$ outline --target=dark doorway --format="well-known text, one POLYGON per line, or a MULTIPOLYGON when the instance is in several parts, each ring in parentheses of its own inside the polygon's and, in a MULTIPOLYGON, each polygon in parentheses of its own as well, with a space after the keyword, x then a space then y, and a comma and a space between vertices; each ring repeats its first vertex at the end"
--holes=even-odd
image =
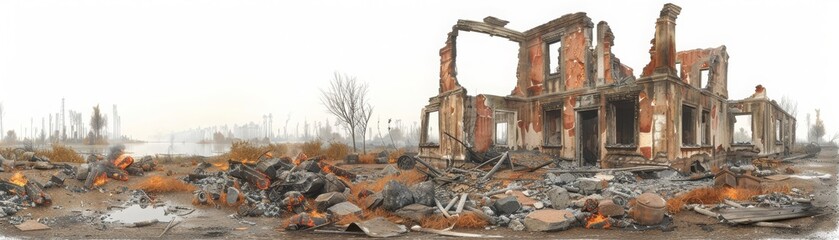
POLYGON ((600 147, 599 145, 598 122, 598 114, 596 110, 591 110, 587 111, 583 111, 579 112, 580 125, 580 147, 582 166, 597 166, 599 159, 599 151, 600 147))

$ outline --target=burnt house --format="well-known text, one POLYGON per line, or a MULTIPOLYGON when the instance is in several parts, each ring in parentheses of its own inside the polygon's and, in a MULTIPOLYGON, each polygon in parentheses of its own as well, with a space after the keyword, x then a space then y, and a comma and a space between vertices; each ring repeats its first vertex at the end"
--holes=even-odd
POLYGON ((764 155, 785 155, 794 141, 795 118, 782 110, 775 102, 768 99, 764 88, 758 85, 755 95, 744 100, 729 101, 727 86, 728 54, 725 46, 676 52, 675 23, 681 7, 665 3, 655 24, 655 33, 649 50, 650 62, 641 69, 640 77, 635 77, 634 69, 623 64, 611 51, 616 39, 608 24, 602 21, 595 25, 585 12, 569 14, 523 32, 505 28, 507 21, 488 16, 483 22, 459 20, 448 35, 444 47, 440 50, 439 91, 422 110, 419 154, 423 158, 468 160, 467 149, 457 141, 466 142, 477 154, 500 149, 519 150, 534 150, 577 161, 580 166, 621 167, 642 164, 670 165, 685 172, 698 162, 707 167, 718 164, 733 152, 744 150, 764 155), (518 63, 514 86, 509 95, 501 96, 469 92, 458 83, 456 68, 458 34, 463 30, 505 38, 518 44, 518 63))

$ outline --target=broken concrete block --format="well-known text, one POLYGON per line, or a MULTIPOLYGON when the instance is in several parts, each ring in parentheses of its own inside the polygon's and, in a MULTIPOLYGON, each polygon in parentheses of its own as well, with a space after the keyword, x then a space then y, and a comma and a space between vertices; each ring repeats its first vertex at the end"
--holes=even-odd
POLYGON ((511 191, 509 195, 515 196, 517 200, 521 205, 526 206, 533 206, 537 201, 531 198, 526 196, 527 195, 523 193, 525 192, 517 191, 511 191))
POLYGON ((554 187, 547 191, 548 200, 549 198, 551 205, 554 209, 564 209, 568 207, 570 203, 570 199, 569 194, 565 188, 559 187, 554 187))
POLYGON ((356 153, 350 153, 352 154, 348 154, 345 158, 345 160, 344 162, 348 164, 355 164, 359 163, 359 155, 356 153))
POLYGON ((529 231, 556 231, 568 229, 576 220, 572 212, 567 210, 562 210, 546 209, 544 210, 538 210, 528 214, 523 223, 529 231))
POLYGON ((496 201, 493 206, 498 214, 512 214, 521 209, 522 207, 515 196, 509 196, 504 198, 503 198, 496 201))
POLYGON ((413 196, 414 202, 420 204, 427 206, 435 206, 435 184, 431 181, 425 181, 427 182, 422 182, 411 187, 410 189, 413 196))
POLYGON ((349 202, 345 201, 334 205, 328 208, 327 207, 327 212, 331 214, 338 219, 340 219, 347 215, 354 214, 360 216, 362 212, 362 209, 355 205, 349 202))
POLYGON ((394 180, 390 180, 383 189, 381 193, 383 197, 382 207, 389 211, 395 211, 403 207, 414 203, 413 195, 409 189, 404 185, 394 180))
POLYGON ((78 169, 76 175, 76 179, 79 180, 85 180, 89 172, 90 166, 89 164, 85 163, 86 164, 81 164, 78 169))
POLYGON ((389 163, 389 158, 385 157, 378 157, 374 159, 377 164, 385 164, 389 163))
POLYGON ((315 204, 316 208, 319 212, 324 212, 330 207, 339 203, 347 201, 346 197, 344 194, 337 192, 330 192, 319 195, 315 200, 315 204))
POLYGON ((598 178, 578 178, 580 191, 585 194, 590 194, 595 193, 599 191, 608 186, 608 182, 598 178))
POLYGON ((540 202, 542 201, 538 201, 534 203, 533 206, 534 208, 538 210, 539 209, 545 208, 544 207, 544 203, 540 202))
POLYGON ((620 216, 624 215, 625 211, 623 207, 617 204, 616 204, 611 200, 605 199, 607 200, 600 200, 598 206, 598 212, 602 215, 610 217, 619 216, 620 216))
POLYGON ((372 210, 381 206, 382 206, 383 200, 383 196, 380 191, 372 194, 365 198, 365 207, 370 210, 372 210))
POLYGON ((395 175, 400 174, 400 171, 393 165, 388 165, 378 173, 382 176, 395 175))
POLYGON ((322 191, 325 192, 343 192, 347 189, 350 189, 333 173, 329 173, 322 179, 324 179, 324 183, 322 191))
POLYGON ((525 228, 524 224, 518 219, 513 219, 515 220, 511 220, 509 224, 508 223, 509 228, 515 231, 523 231, 525 228))
POLYGON ((577 177, 570 173, 563 173, 558 176, 558 177, 561 183, 566 184, 570 183, 576 180, 577 178, 577 177))
POLYGON ((395 214, 398 216, 410 219, 416 222, 420 222, 424 218, 432 214, 435 208, 416 203, 404 207, 396 211, 395 214))

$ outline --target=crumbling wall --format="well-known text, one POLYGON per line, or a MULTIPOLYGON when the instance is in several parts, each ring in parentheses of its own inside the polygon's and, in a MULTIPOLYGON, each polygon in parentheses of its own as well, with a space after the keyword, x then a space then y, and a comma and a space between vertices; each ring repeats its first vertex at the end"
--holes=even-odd
POLYGON ((727 98, 727 78, 728 56, 725 45, 716 48, 698 49, 678 52, 676 61, 680 63, 679 75, 682 80, 689 85, 699 89, 705 89, 724 98, 727 98), (708 70, 709 76, 707 86, 701 86, 701 78, 702 70, 708 70))
MULTIPOLYGON (((732 114, 750 113, 752 117, 752 140, 751 144, 731 144, 732 151, 743 150, 748 150, 757 152, 761 155, 784 155, 789 153, 795 141, 795 129, 796 119, 788 113, 783 110, 776 102, 770 100, 767 96, 765 88, 758 84, 755 90, 755 94, 748 98, 741 100, 733 101, 729 101, 728 106, 732 114), (781 121, 781 136, 776 136, 777 119, 781 121)), ((732 122, 728 127, 732 135, 736 131, 732 122)))

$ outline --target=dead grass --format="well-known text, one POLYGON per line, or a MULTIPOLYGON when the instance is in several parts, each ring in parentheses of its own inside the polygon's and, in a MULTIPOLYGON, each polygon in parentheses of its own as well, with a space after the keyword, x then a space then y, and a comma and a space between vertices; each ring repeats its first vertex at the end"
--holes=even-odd
POLYGON ((449 227, 453 224, 458 228, 483 228, 489 224, 489 222, 481 217, 477 214, 473 212, 465 212, 459 216, 448 219, 443 216, 438 215, 434 215, 421 219, 420 225, 424 228, 443 229, 449 227))
POLYGON ((359 163, 364 164, 375 164, 375 162, 376 154, 372 153, 367 153, 369 154, 360 154, 359 157, 359 163))
POLYGON ((400 148, 396 150, 389 153, 389 163, 396 163, 399 157, 405 154, 406 150, 404 148, 400 148))
POLYGON ((323 153, 327 159, 334 160, 341 160, 345 158, 346 156, 350 151, 350 147, 346 144, 338 142, 331 142, 328 147, 324 150, 323 149, 323 153))
POLYGON ((761 189, 750 189, 725 187, 721 188, 714 187, 698 188, 684 194, 679 195, 666 201, 666 205, 667 211, 674 214, 680 212, 685 204, 715 204, 723 202, 724 199, 739 201, 750 200, 753 196, 774 192, 789 193, 790 189, 789 185, 773 185, 775 186, 764 187, 761 189))
POLYGON ((179 192, 184 192, 193 191, 197 188, 193 185, 188 184, 178 179, 170 177, 156 176, 151 177, 147 178, 135 186, 136 189, 141 189, 147 192, 152 193, 179 192))
POLYGON ((308 141, 301 144, 301 149, 304 154, 311 157, 322 155, 322 148, 323 142, 319 140, 315 140, 311 141, 308 141))

